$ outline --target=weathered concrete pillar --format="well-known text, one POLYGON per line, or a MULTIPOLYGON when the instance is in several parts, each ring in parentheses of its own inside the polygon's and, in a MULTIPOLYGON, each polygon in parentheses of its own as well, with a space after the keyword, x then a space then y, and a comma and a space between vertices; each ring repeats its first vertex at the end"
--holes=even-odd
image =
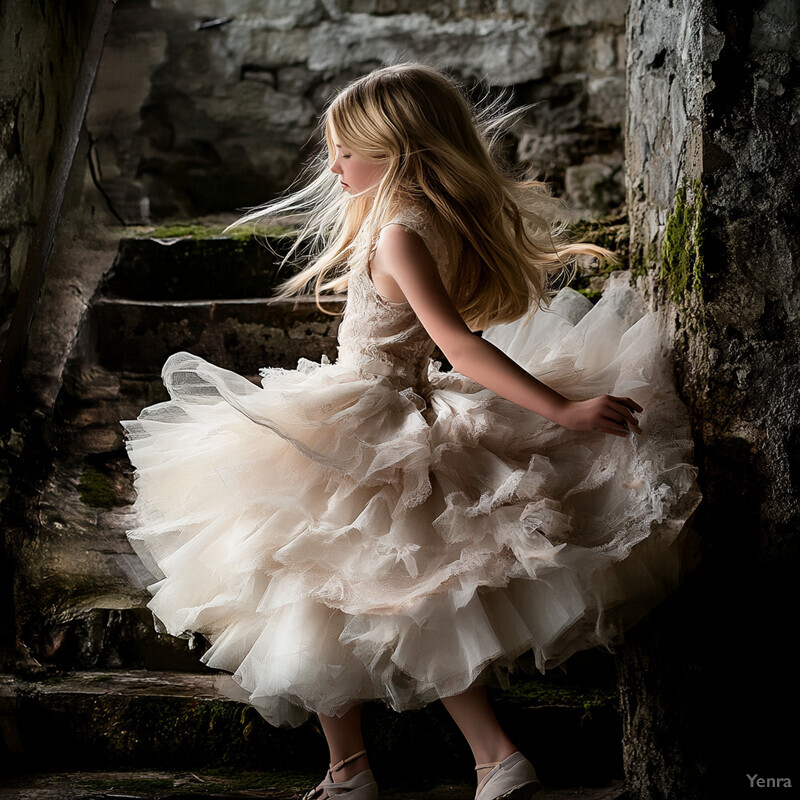
POLYGON ((624 716, 624 757, 631 799, 738 797, 759 787, 757 779, 791 779, 797 787, 798 689, 791 658, 796 630, 796 586, 800 544, 800 225, 797 214, 800 167, 800 6, 791 0, 630 0, 627 14, 628 104, 626 154, 632 256, 654 306, 666 309, 675 321, 676 376, 691 412, 704 501, 696 512, 702 562, 673 597, 630 634, 618 661, 620 693, 624 716))

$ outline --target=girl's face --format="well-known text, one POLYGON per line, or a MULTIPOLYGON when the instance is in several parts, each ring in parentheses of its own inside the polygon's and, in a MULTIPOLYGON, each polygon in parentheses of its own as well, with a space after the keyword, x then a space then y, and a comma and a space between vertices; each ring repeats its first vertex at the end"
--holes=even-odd
POLYGON ((336 155, 330 167, 331 171, 339 176, 343 190, 351 194, 365 193, 366 196, 373 196, 380 180, 387 168, 387 163, 371 162, 361 159, 348 148, 343 146, 336 133, 332 130, 332 137, 334 142, 336 155))

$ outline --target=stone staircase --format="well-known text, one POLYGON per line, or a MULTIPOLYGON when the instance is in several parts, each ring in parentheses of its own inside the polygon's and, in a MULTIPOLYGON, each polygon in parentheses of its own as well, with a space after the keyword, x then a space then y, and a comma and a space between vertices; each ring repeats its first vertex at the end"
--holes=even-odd
MULTIPOLYGON (((198 660, 209 644, 200 635, 181 640, 155 631, 146 586, 153 581, 125 539, 134 493, 119 420, 135 418, 142 407, 167 399, 159 371, 168 354, 185 349, 256 380, 260 366, 296 367, 298 358, 336 357, 337 316, 325 315, 310 301, 274 301, 271 291, 282 276, 275 268, 288 243, 285 236, 267 239, 274 253, 251 238, 150 238, 122 238, 114 265, 96 295, 65 372, 54 428, 43 438, 27 498, 18 508, 10 534, 16 553, 14 597, 20 637, 30 651, 28 662, 0 677, 0 760, 13 775, 0 784, 0 797, 293 797, 320 779, 327 757, 323 737, 313 721, 293 730, 272 728, 251 708, 215 694, 215 673, 198 660)), ((553 797, 622 798, 620 729, 612 661, 605 653, 579 653, 557 675, 520 677, 508 692, 491 687, 497 711, 520 748, 532 758, 553 797)), ((384 797, 472 798, 474 774, 468 748, 440 703, 399 715, 378 702, 365 705, 365 727, 373 768, 387 786, 384 797)), ((328 302, 329 311, 341 310, 342 297, 328 302)))

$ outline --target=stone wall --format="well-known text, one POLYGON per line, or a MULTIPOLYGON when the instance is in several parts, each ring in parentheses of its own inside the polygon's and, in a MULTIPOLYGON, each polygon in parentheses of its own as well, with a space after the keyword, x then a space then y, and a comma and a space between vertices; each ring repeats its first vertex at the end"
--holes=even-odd
POLYGON ((3 2, 0 6, 0 173, 0 331, 5 329, 21 276, 72 94, 74 80, 79 68, 82 48, 87 38, 95 6, 94 0, 69 6, 58 0, 41 0, 41 2, 3 2))
POLYGON ((678 593, 632 634, 619 662, 627 785, 632 800, 745 796, 752 786, 747 775, 776 779, 793 777, 798 739, 793 641, 796 577, 800 562, 800 405, 800 223, 796 212, 800 149, 800 6, 784 0, 727 3, 722 0, 631 0, 627 22, 629 105, 626 146, 632 261, 647 278, 652 301, 672 317, 678 380, 691 411, 703 499, 696 522, 701 541, 700 565, 678 593))
MULTIPOLYGON (((95 10, 95 0, 67 5, 57 0, 6 0, 0 4, 0 354, 2 348, 36 224, 73 94, 74 83, 95 10)), ((0 669, 8 653, 14 652, 15 626, 13 596, 13 559, 8 540, 7 496, 14 475, 23 463, 27 437, 25 430, 3 431, 0 441, 0 508, 3 514, 3 535, 0 539, 0 669)), ((76 294, 74 279, 67 287, 62 287, 62 298, 76 294)), ((76 169, 81 181, 83 168, 76 169)), ((68 192, 68 199, 74 198, 74 192, 68 192)))
POLYGON ((129 223, 227 212, 267 200, 289 185, 312 149, 317 119, 332 93, 352 79, 384 63, 417 59, 444 68, 469 88, 481 81, 492 94, 510 88, 516 104, 537 103, 515 135, 517 154, 568 196, 575 206, 591 213, 605 212, 624 201, 621 131, 625 108, 624 49, 624 0, 570 0, 446 0, 440 3, 409 0, 119 0, 88 119, 102 184, 118 216, 129 223))

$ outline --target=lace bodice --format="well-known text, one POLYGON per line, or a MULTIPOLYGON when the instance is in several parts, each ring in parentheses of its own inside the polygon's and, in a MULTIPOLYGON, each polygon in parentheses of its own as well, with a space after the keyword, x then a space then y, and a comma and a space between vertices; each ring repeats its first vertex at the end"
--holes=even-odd
MULTIPOLYGON (((347 301, 338 332, 339 347, 337 363, 355 367, 367 374, 382 376, 399 390, 410 388, 422 397, 426 397, 429 385, 427 375, 429 359, 436 346, 408 303, 390 301, 379 294, 370 276, 370 260, 377 244, 377 236, 351 266, 347 301)), ((403 210, 385 224, 399 223, 419 234, 424 241, 441 275, 446 288, 450 291, 454 272, 448 258, 448 249, 443 235, 433 216, 424 205, 403 210)))

